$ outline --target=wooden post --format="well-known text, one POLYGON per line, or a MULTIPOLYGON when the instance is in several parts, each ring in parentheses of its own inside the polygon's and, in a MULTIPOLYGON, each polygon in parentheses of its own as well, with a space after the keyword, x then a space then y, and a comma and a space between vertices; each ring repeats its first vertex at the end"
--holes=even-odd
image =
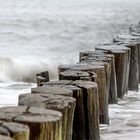
POLYGON ((130 61, 130 49, 126 47, 114 44, 105 44, 101 46, 97 46, 96 49, 99 50, 105 50, 107 53, 112 54, 115 56, 115 66, 116 72, 117 86, 118 96, 119 98, 123 98, 123 97, 128 90, 128 77, 129 73, 130 61))
POLYGON ((73 97, 76 98, 76 106, 74 118, 73 139, 74 140, 98 140, 100 139, 99 130, 99 110, 98 106, 99 102, 98 99, 97 84, 93 82, 87 81, 75 80, 77 81, 72 81, 68 84, 65 84, 64 81, 60 81, 62 80, 58 81, 47 82, 46 85, 52 86, 55 85, 59 85, 59 86, 68 88, 73 90, 73 97))
POLYGON ((108 95, 110 96, 110 91, 109 93, 110 88, 111 70, 111 61, 110 56, 109 58, 106 53, 105 55, 102 51, 102 53, 98 51, 89 51, 87 52, 80 52, 80 56, 88 55, 86 56, 88 57, 84 57, 86 58, 79 61, 82 63, 88 63, 93 65, 97 65, 95 64, 99 65, 99 64, 105 67, 106 77, 106 82, 108 95))
POLYGON ((130 66, 130 61, 131 53, 131 49, 127 47, 121 46, 123 45, 117 45, 117 44, 114 46, 118 47, 116 48, 126 52, 126 59, 127 57, 126 61, 126 65, 125 78, 125 87, 124 92, 127 93, 128 91, 129 78, 130 66))
POLYGON ((17 140, 29 140, 29 127, 25 125, 18 123, 14 122, 10 122, 0 121, 0 134, 7 136, 9 136, 14 139, 17 140))
POLYGON ((28 125, 30 129, 30 140, 61 140, 62 138, 62 115, 60 112, 47 109, 34 107, 19 106, 17 107, 4 107, 0 108, 0 120, 17 122, 28 125))
MULTIPOLYGON (((133 25, 129 28, 130 34, 135 36, 135 38, 136 36, 139 41, 140 39, 140 24, 136 24, 138 25, 133 25)), ((140 42, 138 45, 138 63, 139 65, 138 64, 139 68, 139 84, 140 82, 140 42)))
POLYGON ((60 73, 59 74, 59 79, 62 80, 81 80, 81 77, 88 78, 89 78, 90 81, 90 77, 89 73, 80 71, 74 71, 68 70, 60 73))
POLYGON ((0 140, 15 140, 7 136, 0 135, 0 140))
POLYGON ((58 86, 52 86, 54 87, 50 86, 43 86, 41 87, 32 88, 31 91, 31 92, 35 94, 41 93, 42 94, 52 94, 59 95, 68 96, 72 96, 73 93, 72 90, 66 88, 62 88, 58 86))
POLYGON ((79 70, 89 72, 95 72, 97 75, 97 82, 99 90, 98 89, 99 95, 99 102, 100 114, 99 112, 100 116, 100 123, 110 124, 109 123, 108 108, 108 98, 106 81, 106 77, 105 70, 104 66, 99 65, 83 64, 74 64, 76 65, 72 64, 74 65, 63 65, 59 66, 59 72, 64 71, 69 69, 70 70, 77 70, 75 71, 79 70))
POLYGON ((72 81, 69 81, 69 82, 65 80, 60 80, 58 81, 52 81, 48 82, 44 85, 48 86, 47 85, 54 87, 55 86, 60 86, 61 88, 65 88, 69 89, 73 91, 73 95, 72 95, 76 100, 76 106, 74 115, 73 130, 73 138, 71 139, 75 140, 79 139, 80 140, 85 140, 85 115, 83 99, 83 93, 82 89, 76 86, 72 85, 72 81))
POLYGON ((6 136, 9 136, 15 139, 16 140, 29 140, 29 128, 26 126, 25 125, 13 122, 8 122, 0 121, 0 134, 2 134, 6 136))
MULTIPOLYGON (((68 89, 64 87, 62 88, 58 86, 52 86, 54 87, 50 86, 44 86, 40 87, 34 88, 31 89, 32 93, 37 94, 42 93, 40 94, 49 95, 47 94, 53 95, 57 95, 70 96, 71 98, 72 94, 72 90, 68 89)), ((66 139, 70 139, 71 135, 70 133, 67 137, 69 137, 66 139)), ((72 126, 72 122, 71 124, 71 128, 69 128, 71 131, 72 126)), ((69 130, 68 133, 70 132, 69 130)))
POLYGON ((105 70, 106 81, 106 85, 108 97, 109 99, 109 95, 110 83, 111 71, 111 67, 109 63, 100 61, 94 60, 94 58, 92 59, 91 57, 89 61, 88 57, 87 60, 83 60, 83 61, 79 63, 84 64, 96 65, 94 66, 99 65, 104 66, 105 70))
POLYGON ((42 86, 44 82, 45 82, 49 81, 49 73, 50 72, 47 71, 43 72, 36 74, 37 86, 42 86))
POLYGON ((19 100, 18 104, 21 105, 25 106, 25 105, 30 107, 32 106, 39 107, 43 107, 47 109, 50 109, 59 111, 63 114, 62 121, 62 140, 71 140, 72 138, 72 128, 74 113, 76 101, 74 98, 66 96, 53 95, 49 94, 22 94, 19 96, 19 100))
POLYGON ((60 72, 59 75, 59 79, 62 80, 74 80, 72 81, 77 80, 81 80, 92 81, 96 81, 97 77, 97 75, 93 72, 88 72, 80 71, 66 70, 68 71, 60 72))
POLYGON ((129 34, 125 34, 127 35, 119 35, 114 38, 114 42, 117 42, 125 46, 130 48, 131 50, 130 68, 129 77, 129 86, 128 84, 129 90, 135 91, 138 91, 139 75, 139 71, 138 66, 139 68, 138 61, 138 45, 140 44, 138 40, 139 40, 138 38, 129 34))
POLYGON ((126 89, 125 91, 125 89, 126 85, 125 87, 125 79, 126 65, 125 66, 126 62, 126 58, 125 51, 114 51, 116 58, 115 56, 116 72, 117 83, 118 91, 118 97, 122 99, 124 97, 126 89))
POLYGON ((97 85, 95 83, 91 82, 86 82, 86 83, 82 81, 74 81, 73 84, 81 88, 82 88, 83 92, 84 106, 85 115, 85 119, 86 139, 91 140, 98 140, 100 139, 99 134, 99 109, 98 92, 97 85))
POLYGON ((44 82, 45 84, 46 79, 44 77, 37 75, 36 76, 37 86, 39 87, 43 85, 44 82))
POLYGON ((100 62, 100 64, 105 66, 106 72, 107 81, 107 85, 109 96, 109 103, 112 104, 117 104, 118 102, 117 95, 117 91, 116 76, 115 64, 114 55, 108 54, 104 54, 107 53, 105 50, 97 50, 95 51, 90 51, 80 52, 80 58, 79 58, 81 62, 84 61, 86 61, 90 63, 100 62), (107 61, 110 65, 110 67, 107 63, 107 61), (84 56, 86 56, 85 58, 84 60, 84 56), (105 63, 102 63, 103 62, 105 63))

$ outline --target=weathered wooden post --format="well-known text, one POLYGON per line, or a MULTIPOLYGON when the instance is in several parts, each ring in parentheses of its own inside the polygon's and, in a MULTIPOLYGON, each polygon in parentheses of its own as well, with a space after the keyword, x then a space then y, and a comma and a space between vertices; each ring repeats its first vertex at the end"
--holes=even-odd
POLYGON ((45 85, 53 86, 55 85, 59 85, 59 86, 68 88, 73 90, 73 97, 76 98, 76 106, 74 118, 73 138, 73 140, 78 140, 76 139, 85 140, 98 140, 100 139, 99 130, 99 110, 98 106, 99 102, 98 99, 97 84, 93 82, 88 81, 84 81, 78 80, 69 82, 69 85, 67 81, 66 83, 62 80, 59 81, 51 81, 46 83, 45 85))
POLYGON ((95 64, 100 65, 105 67, 106 81, 106 83, 108 95, 109 95, 110 84, 111 70, 111 65, 107 62, 105 62, 106 57, 105 59, 103 56, 102 61, 100 57, 99 60, 97 57, 97 59, 93 57, 89 57, 91 58, 87 57, 87 59, 81 61, 80 63, 82 64, 86 64, 87 63, 93 65, 97 65, 95 64))
POLYGON ((125 46, 130 48, 131 50, 130 68, 129 77, 129 90, 136 91, 138 91, 139 75, 139 71, 138 66, 139 68, 138 61, 138 45, 140 44, 139 40, 140 39, 136 37, 129 34, 124 34, 126 35, 119 35, 115 37, 113 41, 116 42, 117 42, 125 46))
POLYGON ((109 99, 109 103, 117 103, 118 99, 117 101, 117 92, 116 88, 117 89, 116 86, 116 79, 113 81, 115 81, 115 82, 112 82, 113 83, 110 82, 112 78, 113 79, 115 78, 111 76, 115 76, 114 75, 111 75, 111 71, 113 73, 115 68, 114 68, 112 63, 113 61, 114 56, 109 54, 106 54, 102 51, 86 51, 84 52, 80 52, 80 58, 79 58, 81 63, 88 63, 93 65, 97 65, 95 64, 99 65, 99 64, 105 67, 106 76, 107 92, 108 90, 109 99), (114 85, 114 83, 115 83, 115 86, 114 85), (116 87, 114 88, 112 87, 114 87, 116 87), (112 92, 113 91, 115 92, 112 92))
POLYGON ((107 53, 105 50, 97 50, 95 51, 88 51, 80 52, 79 59, 81 62, 86 60, 87 62, 91 63, 100 62, 101 65, 104 65, 106 70, 107 84, 109 96, 109 103, 112 104, 117 104, 118 102, 117 95, 117 91, 116 76, 115 63, 114 59, 114 55, 108 54, 104 54, 107 53), (110 67, 110 66, 106 64, 108 62, 111 66, 111 68, 110 67), (101 63, 101 62, 105 62, 106 63, 101 63), (110 75, 110 70, 111 70, 111 74, 110 75))
POLYGON ((40 86, 44 83, 48 81, 49 81, 49 73, 50 72, 47 71, 43 72, 36 74, 37 86, 40 86))
POLYGON ((100 116, 100 123, 110 124, 109 123, 108 108, 108 96, 107 89, 106 80, 105 67, 100 65, 93 65, 86 63, 88 64, 81 64, 65 65, 60 65, 58 68, 60 73, 61 72, 67 70, 73 70, 80 71, 78 70, 89 72, 95 72, 97 75, 97 80, 99 97, 99 102, 100 114, 99 112, 100 116))
MULTIPOLYGON (((41 87, 32 88, 32 90, 31 88, 32 94, 36 94, 40 93, 43 94, 58 95, 68 96, 72 97, 73 95, 73 91, 71 88, 73 88, 77 91, 75 92, 74 93, 77 93, 78 94, 80 99, 79 99, 80 101, 82 97, 83 99, 83 96, 81 96, 79 89, 78 89, 74 87, 66 88, 67 87, 62 87, 58 85, 56 85, 52 86, 48 85, 47 86, 45 85, 41 87)), ((71 82, 69 81, 65 81, 63 82, 67 84, 71 82)), ((81 118, 83 117, 83 113, 81 110, 81 118)), ((71 127, 70 130, 71 130, 73 125, 71 122, 70 127, 71 127)), ((76 104, 76 108, 75 111, 77 108, 77 102, 76 104)), ((83 129, 85 128, 81 128, 79 129, 83 129)), ((82 109, 82 106, 81 107, 82 109)))
POLYGON ((37 107, 43 107, 47 109, 50 109, 59 111, 63 114, 62 121, 62 140, 72 140, 72 128, 74 113, 76 101, 74 98, 66 96, 53 95, 49 94, 32 94, 28 93, 30 94, 22 94, 19 96, 19 100, 18 104, 21 105, 25 106, 25 105, 30 107, 34 106, 37 107))
POLYGON ((72 96, 73 93, 72 90, 66 88, 62 88, 58 86, 53 87, 49 86, 44 86, 40 87, 36 87, 31 89, 31 92, 35 94, 41 93, 42 94, 50 94, 59 95, 68 96, 72 96))
POLYGON ((58 86, 61 88, 67 88, 68 90, 72 90, 73 94, 72 96, 76 99, 76 104, 74 116, 73 129, 73 140, 78 140, 76 139, 84 140, 85 138, 85 115, 83 99, 83 93, 82 89, 76 86, 72 85, 72 81, 62 80, 58 80, 60 81, 52 81, 48 82, 43 86, 48 86, 48 85, 53 87, 58 86))
POLYGON ((15 140, 7 136, 0 135, 0 140, 15 140))
MULTIPOLYGON (((86 83, 82 81, 74 81, 73 84, 81 88, 82 88, 83 92, 83 97, 84 97, 83 99, 85 115, 85 127, 86 133, 85 131, 86 137, 86 139, 91 140, 98 140, 100 139, 99 130, 99 109, 98 92, 97 86, 94 82, 94 85, 93 82, 86 82, 86 83)), ((75 136, 75 140, 76 140, 76 134, 75 136)))
POLYGON ((89 60, 90 59, 84 60, 81 62, 79 63, 82 64, 86 64, 95 65, 96 66, 97 65, 104 66, 105 70, 106 84, 107 94, 109 99, 109 95, 110 83, 111 69, 111 67, 109 63, 96 60, 95 61, 93 57, 93 60, 92 58, 89 60))
MULTIPOLYGON (((138 38, 139 40, 140 38, 140 23, 136 25, 131 25, 131 27, 129 29, 130 34, 138 38)), ((138 44, 138 62, 139 66, 138 64, 139 68, 139 84, 140 82, 140 44, 138 44)))
POLYGON ((60 72, 59 75, 59 79, 62 80, 74 80, 72 81, 77 80, 85 80, 92 81, 96 81, 97 77, 97 75, 93 72, 88 72, 80 71, 66 70, 68 71, 60 72))
POLYGON ((96 49, 99 50, 105 50, 107 53, 112 54, 115 56, 115 64, 117 84, 117 90, 118 96, 119 98, 123 98, 124 94, 127 93, 128 87, 128 77, 129 73, 130 61, 130 49, 126 47, 114 44, 103 44, 105 45, 97 46, 96 49))
POLYGON ((42 108, 32 107, 20 106, 16 106, 18 107, 4 107, 0 108, 0 120, 4 121, 8 121, 8 122, 12 121, 13 122, 17 122, 28 125, 30 129, 30 140, 61 140, 62 138, 62 115, 60 112, 42 108))
MULTIPOLYGON (((70 69, 69 71, 69 67, 71 67, 76 66, 74 65, 76 64, 71 64, 69 65, 64 65, 64 68, 63 65, 60 65, 58 68, 59 80, 62 80, 60 81, 65 80, 85 80, 95 82, 97 82, 97 74, 95 72, 86 70, 84 71, 78 70, 74 70, 70 69), (90 77, 86 77, 82 76, 82 73, 85 75, 87 72, 89 76, 90 77), (79 74, 80 72, 81 74, 79 74), (60 67, 62 68, 59 68, 60 67)), ((77 64, 76 65, 80 65, 81 64, 77 64)))
MULTIPOLYGON (((125 87, 124 92, 127 93, 128 91, 129 78, 130 64, 131 50, 130 48, 122 46, 123 45, 111 44, 109 45, 114 45, 113 49, 114 47, 114 51, 117 47, 118 51, 119 49, 126 52, 126 56, 127 60, 126 58, 126 64, 125 77, 125 82, 124 80, 125 87)), ((108 47, 108 44, 107 45, 108 47)))
POLYGON ((10 122, 0 121, 0 134, 7 136, 9 136, 15 140, 29 140, 29 127, 25 125, 18 123, 14 122, 10 122))

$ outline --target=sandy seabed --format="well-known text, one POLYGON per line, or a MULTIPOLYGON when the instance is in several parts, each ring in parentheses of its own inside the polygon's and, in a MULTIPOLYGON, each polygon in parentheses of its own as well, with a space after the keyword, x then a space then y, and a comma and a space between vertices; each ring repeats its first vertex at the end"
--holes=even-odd
POLYGON ((100 126, 101 132, 101 140, 132 140, 132 139, 136 140, 140 140, 140 91, 138 92, 133 92, 129 91, 127 95, 125 96, 123 100, 119 100, 118 105, 109 105, 109 111, 110 121, 110 125, 102 125, 100 126))

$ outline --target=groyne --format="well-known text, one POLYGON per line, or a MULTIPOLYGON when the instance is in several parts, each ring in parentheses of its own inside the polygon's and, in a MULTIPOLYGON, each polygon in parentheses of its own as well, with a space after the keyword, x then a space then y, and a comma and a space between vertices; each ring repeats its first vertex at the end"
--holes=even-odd
POLYGON ((75 64, 62 65, 58 66, 58 70, 59 80, 53 81, 50 80, 48 71, 43 72, 36 74, 37 87, 31 89, 31 93, 21 94, 19 97, 18 106, 14 107, 4 107, 0 108, 0 139, 5 140, 11 140, 9 139, 18 140, 100 140, 100 124, 105 124, 109 125, 109 121, 108 104, 118 104, 118 98, 124 99, 122 98, 127 94, 128 90, 134 91, 138 91, 138 87, 140 79, 140 33, 139 35, 140 26, 139 24, 130 26, 127 34, 118 35, 114 38, 113 38, 111 43, 96 46, 94 51, 84 51, 79 53, 79 61, 75 64))

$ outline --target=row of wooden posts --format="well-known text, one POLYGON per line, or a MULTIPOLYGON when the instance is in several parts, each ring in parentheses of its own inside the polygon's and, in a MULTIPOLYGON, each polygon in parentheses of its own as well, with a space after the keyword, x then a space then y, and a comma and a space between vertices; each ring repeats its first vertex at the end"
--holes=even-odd
POLYGON ((37 81, 37 87, 31 89, 31 93, 23 94, 20 95, 19 98, 18 106, 14 107, 4 107, 0 108, 0 140, 100 140, 100 133, 99 124, 109 124, 108 104, 118 104, 118 98, 123 99, 124 95, 129 91, 127 90, 138 91, 138 86, 140 79, 140 24, 137 25, 132 25, 130 28, 128 33, 123 35, 119 35, 114 38, 112 43, 107 44, 103 44, 95 47, 95 51, 88 51, 80 52, 79 58, 79 62, 76 64, 60 65, 58 68, 59 80, 55 81, 50 81, 48 71, 40 73, 36 75, 37 81))

